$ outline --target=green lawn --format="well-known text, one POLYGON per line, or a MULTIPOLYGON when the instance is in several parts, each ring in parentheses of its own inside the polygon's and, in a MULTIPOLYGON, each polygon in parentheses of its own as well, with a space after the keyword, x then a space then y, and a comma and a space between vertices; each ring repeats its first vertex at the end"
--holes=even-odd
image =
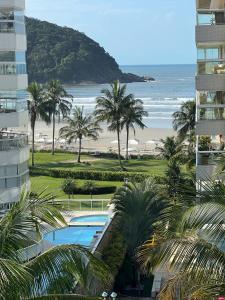
MULTIPOLYGON (((48 193, 52 193, 56 198, 67 199, 68 197, 61 189, 62 184, 64 180, 63 178, 54 178, 46 176, 34 176, 36 177, 31 177, 31 183, 32 189, 35 193, 36 192, 46 189, 48 193)), ((97 186, 103 186, 101 187, 108 186, 121 186, 122 184, 121 182, 95 181, 92 182, 97 186)), ((105 194, 103 195, 95 195, 94 194, 93 199, 110 199, 112 196, 112 194, 105 194)), ((75 195, 74 198, 77 199, 90 199, 90 195, 75 195)), ((75 180, 77 186, 82 186, 86 181, 87 180, 75 180)))
MULTIPOLYGON (((83 170, 108 171, 119 171, 120 169, 117 159, 103 159, 95 158, 91 156, 82 156, 83 164, 77 164, 74 160, 74 154, 66 153, 57 153, 53 156, 49 153, 35 153, 35 160, 36 166, 51 168, 67 168, 73 170, 73 169, 78 170, 83 170)), ((137 159, 135 160, 131 160, 128 162, 124 161, 123 163, 126 169, 131 172, 145 172, 153 176, 157 176, 164 175, 166 168, 167 162, 163 160, 153 160, 151 159, 147 160, 137 159)))

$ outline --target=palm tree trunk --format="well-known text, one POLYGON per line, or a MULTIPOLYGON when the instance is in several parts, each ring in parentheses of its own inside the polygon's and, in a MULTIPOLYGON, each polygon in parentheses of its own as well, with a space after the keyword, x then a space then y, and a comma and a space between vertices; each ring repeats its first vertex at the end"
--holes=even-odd
POLYGON ((79 143, 78 156, 77 162, 80 163, 81 163, 81 150, 82 140, 83 139, 79 138, 79 143))
POLYGON ((33 148, 35 148, 34 143, 35 135, 34 137, 35 133, 35 127, 33 124, 32 129, 32 165, 34 168, 34 153, 35 149, 33 148))
POLYGON ((126 140, 126 160, 129 160, 128 145, 129 147, 129 126, 126 126, 126 131, 127 135, 126 140))
POLYGON ((55 111, 53 114, 53 134, 52 149, 52 155, 56 154, 55 153, 55 111))
POLYGON ((121 159, 121 155, 120 140, 120 128, 118 123, 117 126, 117 132, 118 146, 118 155, 119 163, 122 170, 123 168, 123 167, 121 159))

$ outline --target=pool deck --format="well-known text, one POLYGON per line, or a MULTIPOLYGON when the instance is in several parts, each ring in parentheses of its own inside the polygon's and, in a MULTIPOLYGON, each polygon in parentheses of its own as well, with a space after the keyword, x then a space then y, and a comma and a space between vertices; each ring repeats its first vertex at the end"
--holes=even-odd
POLYGON ((68 226, 72 227, 73 226, 81 226, 96 227, 104 227, 106 223, 107 222, 68 222, 68 226))

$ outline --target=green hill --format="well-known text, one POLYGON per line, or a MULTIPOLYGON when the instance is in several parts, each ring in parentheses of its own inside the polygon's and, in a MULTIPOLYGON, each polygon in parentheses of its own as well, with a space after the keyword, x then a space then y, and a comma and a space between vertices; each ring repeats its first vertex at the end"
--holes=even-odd
POLYGON ((108 83, 118 79, 122 82, 126 83, 131 82, 140 82, 144 81, 144 78, 131 74, 123 74, 114 58, 109 55, 100 45, 79 31, 65 27, 61 27, 51 23, 31 18, 26 18, 28 47, 27 58, 29 81, 35 80, 43 83, 51 79, 58 79, 65 83, 79 83, 83 82, 108 83))

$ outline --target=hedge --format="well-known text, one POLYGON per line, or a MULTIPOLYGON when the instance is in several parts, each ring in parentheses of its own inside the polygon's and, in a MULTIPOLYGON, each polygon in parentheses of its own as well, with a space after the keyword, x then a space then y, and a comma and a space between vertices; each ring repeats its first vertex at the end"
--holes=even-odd
POLYGON ((53 294, 55 295, 44 296, 36 298, 34 299, 41 300, 53 300, 51 299, 58 300, 68 300, 66 299, 70 300, 74 299, 75 300, 99 300, 103 299, 99 297, 94 297, 78 295, 61 295, 53 294))
POLYGON ((72 190, 69 192, 63 191, 67 194, 76 195, 74 194, 91 195, 89 194, 95 195, 112 194, 116 192, 117 187, 115 186, 106 186, 104 187, 94 187, 92 191, 87 190, 85 187, 75 187, 72 192, 72 190))
POLYGON ((86 180, 109 181, 124 181, 124 178, 128 178, 128 180, 133 181, 140 182, 150 177, 154 179, 157 183, 162 184, 166 183, 165 182, 165 178, 164 177, 156 176, 149 176, 147 173, 129 172, 120 171, 122 172, 114 171, 104 171, 82 170, 75 170, 61 169, 53 168, 55 169, 47 168, 32 168, 31 166, 30 170, 30 174, 33 176, 49 176, 55 178, 63 178, 82 179, 86 180))

